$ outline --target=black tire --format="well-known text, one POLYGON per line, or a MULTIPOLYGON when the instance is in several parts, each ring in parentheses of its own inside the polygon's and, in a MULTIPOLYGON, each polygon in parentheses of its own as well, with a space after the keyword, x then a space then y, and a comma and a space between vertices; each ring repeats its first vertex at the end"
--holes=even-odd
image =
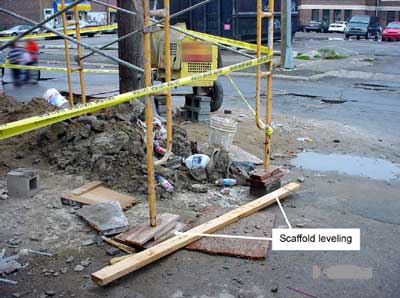
POLYGON ((223 101, 223 97, 224 97, 222 84, 218 81, 214 81, 214 85, 209 90, 208 96, 211 97, 210 108, 212 113, 218 110, 219 110, 222 105, 223 101))
POLYGON ((96 35, 94 34, 89 34, 87 36, 90 38, 92 38, 96 35))
POLYGON ((309 33, 311 31, 306 29, 305 28, 305 32, 309 33))
POLYGON ((350 37, 351 36, 346 34, 345 37, 345 39, 349 39, 350 37))
POLYGON ((356 37, 358 41, 359 39, 360 41, 360 36, 359 35, 356 37))

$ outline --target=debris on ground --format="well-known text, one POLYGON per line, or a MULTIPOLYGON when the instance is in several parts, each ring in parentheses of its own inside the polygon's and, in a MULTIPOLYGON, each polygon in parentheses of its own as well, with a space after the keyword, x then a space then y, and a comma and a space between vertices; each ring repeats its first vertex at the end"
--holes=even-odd
POLYGON ((96 204, 94 205, 85 205, 76 213, 86 221, 98 232, 103 235, 113 235, 127 231, 129 227, 129 223, 118 201, 111 201, 109 202, 96 204))
POLYGON ((104 186, 102 182, 98 181, 93 181, 62 195, 61 200, 63 204, 75 206, 76 205, 91 205, 95 204, 108 202, 115 201, 119 202, 121 206, 124 210, 130 207, 135 204, 137 200, 132 196, 125 195, 118 192, 112 190, 104 186))

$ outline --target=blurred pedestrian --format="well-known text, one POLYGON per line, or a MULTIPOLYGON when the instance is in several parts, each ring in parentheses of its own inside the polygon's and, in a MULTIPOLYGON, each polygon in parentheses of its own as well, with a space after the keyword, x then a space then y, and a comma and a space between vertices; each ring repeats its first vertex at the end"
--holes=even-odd
MULTIPOLYGON (((28 39, 25 44, 25 51, 28 55, 29 58, 27 60, 25 64, 29 66, 36 66, 38 65, 39 57, 39 47, 37 43, 34 40, 28 39)), ((27 70, 26 72, 25 81, 29 82, 32 78, 32 74, 37 74, 37 71, 27 70)), ((33 82, 37 82, 38 81, 38 77, 36 77, 33 82)))
MULTIPOLYGON (((5 57, 3 51, 4 50, 0 50, 0 64, 4 64, 5 62, 5 57)), ((2 84, 3 84, 4 74, 5 70, 4 67, 1 67, 0 79, 1 83, 2 84)), ((2 45, 2 43, 0 43, 0 48, 2 45)))
MULTIPOLYGON (((10 49, 8 55, 8 59, 10 64, 18 65, 22 65, 23 63, 24 49, 18 47, 16 43, 12 42, 10 45, 10 49)), ((13 82, 16 87, 21 86, 22 83, 21 78, 22 71, 20 69, 16 69, 12 68, 11 70, 12 72, 13 82)))

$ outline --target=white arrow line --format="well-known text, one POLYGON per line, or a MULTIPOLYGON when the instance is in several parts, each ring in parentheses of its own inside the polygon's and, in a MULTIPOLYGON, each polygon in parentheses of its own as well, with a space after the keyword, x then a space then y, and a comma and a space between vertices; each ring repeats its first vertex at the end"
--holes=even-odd
POLYGON ((276 195, 275 198, 277 202, 277 203, 279 206, 284 217, 289 228, 290 229, 292 229, 292 227, 289 221, 283 208, 280 202, 278 197, 276 195))
POLYGON ((236 239, 255 240, 268 241, 272 241, 272 238, 259 237, 243 236, 226 235, 216 234, 210 234, 196 233, 180 232, 176 231, 175 234, 176 235, 186 235, 197 236, 206 237, 225 238, 236 239))

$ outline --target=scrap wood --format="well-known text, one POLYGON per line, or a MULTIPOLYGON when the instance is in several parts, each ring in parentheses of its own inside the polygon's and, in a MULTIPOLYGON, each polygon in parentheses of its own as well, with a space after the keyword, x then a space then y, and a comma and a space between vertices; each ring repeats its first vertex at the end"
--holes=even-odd
POLYGON ((135 253, 137 251, 134 248, 124 244, 116 241, 107 237, 103 236, 102 235, 102 240, 120 249, 120 250, 125 252, 129 254, 135 253))
POLYGON ((148 223, 148 221, 124 233, 122 233, 116 236, 115 239, 121 242, 137 246, 143 246, 147 242, 152 239, 159 237, 167 233, 175 227, 179 217, 178 215, 166 213, 157 216, 157 224, 155 227, 151 227, 148 223))
POLYGON ((250 179, 257 181, 263 181, 272 176, 274 176, 282 172, 281 168, 277 167, 272 167, 272 165, 268 171, 260 171, 253 173, 250 177, 250 179))
POLYGON ((282 199, 300 188, 300 184, 296 183, 291 183, 283 187, 258 199, 251 202, 240 207, 209 222, 205 223, 190 230, 186 233, 178 235, 155 246, 145 250, 121 261, 113 265, 107 266, 91 275, 93 281, 99 285, 104 286, 117 279, 165 256, 201 238, 201 236, 192 234, 212 233, 228 225, 237 221, 242 218, 254 213, 276 202, 276 198, 282 199))
POLYGON ((134 205, 137 201, 134 197, 122 194, 105 187, 101 181, 93 181, 62 195, 61 200, 63 204, 74 205, 91 205, 95 204, 108 202, 113 201, 118 201, 124 210, 134 205))
MULTIPOLYGON (((223 238, 203 237, 203 238, 186 246, 186 249, 220 255, 233 256, 255 259, 266 259, 270 241, 260 240, 253 240, 232 238, 223 238)), ((218 233, 223 235, 240 236, 260 237, 261 238, 272 237, 272 230, 276 214, 269 211, 263 211, 261 212, 257 212, 234 223, 221 229, 218 233)), ((218 217, 232 209, 217 207, 212 206, 205 209, 195 223, 196 225, 204 223, 218 217)))
POLYGON ((128 254, 123 256, 112 258, 109 260, 109 263, 112 265, 121 261, 131 256, 133 254, 128 254))

